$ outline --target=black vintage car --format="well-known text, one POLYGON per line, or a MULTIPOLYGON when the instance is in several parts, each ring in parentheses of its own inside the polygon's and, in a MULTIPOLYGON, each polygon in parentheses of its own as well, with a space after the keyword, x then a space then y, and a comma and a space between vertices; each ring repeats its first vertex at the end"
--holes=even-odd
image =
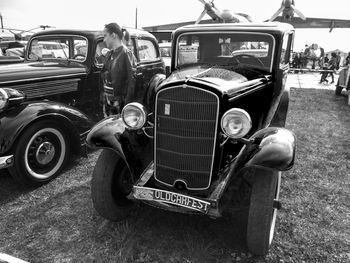
POLYGON ((91 187, 94 207, 102 216, 110 220, 118 221, 129 215, 138 200, 153 206, 172 211, 207 215, 214 218, 224 215, 236 206, 249 208, 247 231, 248 248, 253 254, 262 255, 267 253, 273 237, 277 211, 280 206, 279 195, 282 171, 289 170, 294 164, 296 139, 293 133, 284 128, 288 109, 289 92, 285 87, 294 33, 293 26, 284 23, 228 24, 194 25, 180 28, 173 32, 171 74, 167 78, 163 75, 156 75, 157 83, 149 87, 147 101, 143 104, 136 102, 125 106, 120 117, 113 116, 100 122, 93 127, 87 138, 88 145, 95 148, 103 148, 93 172, 91 187))
MULTIPOLYGON (((86 135, 94 123, 103 118, 102 108, 100 98, 100 71, 103 65, 105 46, 102 32, 96 31, 70 30, 51 30, 38 33, 32 36, 27 45, 24 63, 5 65, 0 66, 0 168, 7 168, 15 179, 27 184, 41 184, 49 181, 56 176, 69 159, 70 153, 84 153, 86 135)), ((141 102, 143 98, 143 94, 155 74, 165 72, 164 64, 160 56, 158 44, 154 36, 146 31, 128 28, 131 39, 129 47, 134 53, 137 59, 137 100, 141 102)))

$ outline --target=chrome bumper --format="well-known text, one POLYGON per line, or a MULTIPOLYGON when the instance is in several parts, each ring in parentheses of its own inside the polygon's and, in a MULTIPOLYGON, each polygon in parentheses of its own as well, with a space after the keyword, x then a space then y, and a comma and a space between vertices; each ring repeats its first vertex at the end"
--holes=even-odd
POLYGON ((10 156, 6 156, 0 157, 0 169, 8 168, 9 167, 13 165, 14 161, 14 156, 12 155, 8 155, 10 156))

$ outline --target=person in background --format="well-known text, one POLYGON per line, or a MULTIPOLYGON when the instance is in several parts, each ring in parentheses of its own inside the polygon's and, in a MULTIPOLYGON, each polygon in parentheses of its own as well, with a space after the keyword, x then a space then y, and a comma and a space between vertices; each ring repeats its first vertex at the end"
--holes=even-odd
POLYGON ((345 64, 346 66, 350 65, 350 52, 348 52, 348 54, 345 60, 345 64))
POLYGON ((124 45, 123 40, 125 37, 127 31, 122 29, 117 23, 111 23, 106 25, 105 26, 103 31, 104 37, 104 41, 107 47, 110 51, 107 53, 105 61, 101 71, 101 75, 103 83, 103 99, 104 113, 105 117, 111 115, 120 113, 125 104, 132 102, 135 94, 136 74, 136 59, 131 51, 124 45))
MULTIPOLYGON (((334 52, 332 52, 331 55, 331 57, 329 61, 328 69, 331 70, 335 70, 337 67, 337 54, 334 52)), ((335 73, 331 72, 328 74, 331 76, 332 80, 331 84, 335 83, 334 82, 334 74, 335 73)))
POLYGON ((338 54, 336 56, 336 69, 338 70, 340 68, 341 56, 339 51, 338 54))

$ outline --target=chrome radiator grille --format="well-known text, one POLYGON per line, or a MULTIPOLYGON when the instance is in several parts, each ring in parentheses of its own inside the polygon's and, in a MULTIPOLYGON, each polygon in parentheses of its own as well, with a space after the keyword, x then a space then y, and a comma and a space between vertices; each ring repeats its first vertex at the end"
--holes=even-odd
POLYGON ((155 143, 155 179, 167 185, 172 186, 178 181, 185 183, 188 189, 195 189, 199 190, 208 188, 210 184, 214 158, 215 145, 217 129, 218 111, 218 98, 215 94, 202 89, 189 86, 185 88, 182 86, 178 86, 161 90, 157 95, 156 104, 155 143))

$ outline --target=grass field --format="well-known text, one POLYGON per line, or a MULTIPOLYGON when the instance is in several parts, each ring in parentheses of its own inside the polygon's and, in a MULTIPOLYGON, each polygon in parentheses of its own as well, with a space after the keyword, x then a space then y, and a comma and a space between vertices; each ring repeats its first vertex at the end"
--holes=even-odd
POLYGON ((204 217, 185 215, 162 211, 143 205, 129 220, 119 223, 108 222, 99 216, 93 209, 90 196, 90 182, 92 170, 99 152, 91 153, 88 158, 76 159, 62 175, 47 185, 34 189, 30 189, 17 185, 8 174, 1 170, 0 177, 0 251, 31 262, 207 262, 350 262, 350 108, 346 104, 346 97, 334 97, 334 91, 315 89, 292 89, 290 110, 286 126, 295 133, 298 139, 296 164, 293 169, 285 173, 281 191, 283 209, 279 212, 274 241, 268 255, 264 258, 252 257, 247 251, 245 243, 246 214, 242 212, 228 218, 214 220, 204 217))

